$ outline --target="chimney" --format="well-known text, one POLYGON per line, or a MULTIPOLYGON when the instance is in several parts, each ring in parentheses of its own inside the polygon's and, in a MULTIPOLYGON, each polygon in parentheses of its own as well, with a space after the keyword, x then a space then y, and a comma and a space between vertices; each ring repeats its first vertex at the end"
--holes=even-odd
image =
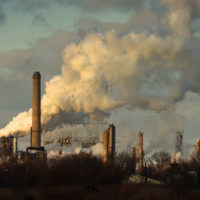
POLYGON ((109 127, 109 159, 112 163, 114 161, 115 155, 115 127, 112 123, 109 127))
POLYGON ((104 162, 109 162, 107 161, 113 162, 115 158, 115 126, 112 124, 108 126, 110 127, 104 131, 104 162))
POLYGON ((139 172, 142 172, 143 168, 143 133, 140 131, 138 135, 139 139, 139 147, 138 152, 139 156, 138 154, 139 158, 139 163, 138 168, 139 172))
POLYGON ((131 151, 131 155, 133 162, 134 167, 133 165, 135 171, 136 167, 136 163, 137 159, 136 152, 136 148, 137 147, 133 146, 131 151))
POLYGON ((13 152, 14 156, 17 156, 17 139, 16 135, 13 139, 13 152))
POLYGON ((108 147, 109 135, 109 131, 107 128, 104 132, 104 160, 103 158, 104 162, 104 163, 108 162, 108 147))
POLYGON ((197 152, 199 155, 200 151, 200 139, 198 139, 197 142, 197 152))
POLYGON ((179 151, 182 155, 182 144, 183 136, 182 132, 177 132, 176 135, 176 147, 175 156, 179 151))
POLYGON ((40 103, 41 95, 41 82, 40 84, 41 77, 40 72, 35 72, 33 75, 33 92, 32 109, 32 127, 31 142, 31 146, 34 147, 40 147, 41 143, 41 107, 40 103))

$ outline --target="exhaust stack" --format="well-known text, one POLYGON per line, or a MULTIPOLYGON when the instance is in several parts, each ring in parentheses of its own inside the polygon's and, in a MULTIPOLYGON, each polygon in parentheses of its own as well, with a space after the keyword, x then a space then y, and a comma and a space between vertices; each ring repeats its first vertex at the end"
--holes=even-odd
POLYGON ((138 135, 139 139, 139 145, 138 152, 139 160, 138 171, 141 172, 142 172, 143 168, 143 153, 144 155, 143 150, 143 133, 140 131, 138 135))
POLYGON ((104 163, 108 162, 108 146, 109 136, 109 132, 107 128, 104 132, 104 163))
POLYGON ((115 126, 112 124, 111 124, 108 129, 107 128, 104 132, 104 157, 103 159, 105 163, 109 161, 109 162, 113 162, 115 158, 115 126))
POLYGON ((115 127, 112 123, 109 127, 109 159, 112 163, 114 161, 115 155, 115 127))
POLYGON ((131 151, 131 155, 133 162, 134 167, 133 165, 135 171, 136 167, 137 157, 136 152, 136 148, 137 147, 133 146, 131 151))
POLYGON ((13 139, 13 152, 14 156, 17 156, 17 139, 16 135, 13 139))
POLYGON ((180 153, 182 154, 182 146, 183 142, 182 144, 183 138, 183 133, 181 132, 177 132, 176 135, 176 149, 175 154, 180 153))
POLYGON ((197 142, 197 152, 199 155, 200 151, 200 139, 198 139, 197 142))
POLYGON ((35 72, 33 75, 33 92, 32 109, 32 126, 31 143, 31 147, 40 147, 41 145, 41 105, 40 101, 41 97, 41 82, 40 84, 41 77, 40 72, 35 72))

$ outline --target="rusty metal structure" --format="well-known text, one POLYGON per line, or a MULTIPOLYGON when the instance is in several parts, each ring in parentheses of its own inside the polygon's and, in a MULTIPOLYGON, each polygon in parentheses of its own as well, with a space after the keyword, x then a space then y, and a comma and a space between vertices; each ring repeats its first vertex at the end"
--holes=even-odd
POLYGON ((0 137, 0 155, 1 157, 5 157, 12 156, 13 154, 13 136, 10 136, 6 137, 0 137))
POLYGON ((57 142, 58 143, 62 146, 64 145, 68 145, 72 144, 72 137, 68 136, 64 138, 59 138, 57 142))
POLYGON ((81 144, 82 148, 88 148, 93 146, 97 144, 99 140, 98 139, 97 137, 89 137, 85 140, 82 140, 81 144))
POLYGON ((143 158, 144 160, 143 156, 144 158, 143 145, 143 133, 140 131, 138 135, 139 139, 138 150, 138 171, 141 172, 143 171, 143 158))

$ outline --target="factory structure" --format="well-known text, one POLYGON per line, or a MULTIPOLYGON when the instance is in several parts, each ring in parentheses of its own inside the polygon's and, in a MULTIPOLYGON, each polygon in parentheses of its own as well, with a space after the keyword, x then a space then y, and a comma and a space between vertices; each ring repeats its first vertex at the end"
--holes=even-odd
MULTIPOLYGON (((18 151, 18 141, 17 135, 10 136, 6 137, 0 137, 0 158, 4 158, 13 157, 19 160, 30 159, 28 160, 46 159, 47 155, 47 151, 45 150, 44 146, 41 146, 41 131, 42 133, 41 126, 41 77, 40 72, 35 72, 33 75, 33 86, 32 109, 32 125, 30 128, 30 146, 27 147, 25 151, 18 151)), ((89 135, 85 141, 83 138, 72 138, 72 136, 68 136, 65 138, 59 138, 57 142, 61 146, 66 145, 70 145, 74 142, 79 142, 83 148, 88 148, 98 143, 103 143, 103 157, 102 159, 104 163, 111 163, 115 162, 116 150, 116 128, 114 124, 109 125, 106 123, 107 128, 105 129, 102 140, 95 136, 89 135)), ((139 173, 143 172, 144 164, 143 136, 143 132, 139 131, 138 136, 138 141, 137 145, 131 145, 130 155, 134 162, 133 168, 138 170, 139 173)), ((183 132, 177 132, 175 139, 175 154, 179 152, 182 153, 183 136, 183 132)), ((196 146, 196 152, 200 154, 200 141, 198 138, 196 146)), ((44 141, 45 146, 49 144, 48 140, 46 143, 44 141)), ((63 151, 59 150, 59 155, 61 155, 63 151)), ((87 126, 87 123, 83 124, 87 126)))
POLYGON ((35 72, 33 75, 33 90, 32 109, 32 127, 30 128, 31 136, 30 147, 27 147, 26 154, 29 157, 37 159, 39 158, 44 159, 46 158, 46 152, 44 148, 44 147, 41 146, 41 76, 39 72, 35 72))
POLYGON ((0 140, 0 156, 5 158, 10 157, 12 156, 17 158, 18 159, 28 159, 32 160, 37 159, 46 159, 46 154, 47 154, 45 150, 41 145, 41 76, 39 72, 35 72, 33 75, 33 89, 32 110, 32 127, 30 128, 31 132, 31 138, 30 145, 31 146, 27 147, 26 151, 18 151, 17 146, 17 136, 1 137, 0 140))

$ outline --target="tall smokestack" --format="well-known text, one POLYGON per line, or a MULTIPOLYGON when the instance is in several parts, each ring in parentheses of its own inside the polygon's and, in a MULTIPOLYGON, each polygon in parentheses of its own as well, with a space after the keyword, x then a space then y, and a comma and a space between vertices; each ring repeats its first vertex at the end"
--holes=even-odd
POLYGON ((104 159, 103 159, 105 163, 108 162, 108 147, 109 135, 109 131, 107 128, 104 132, 104 159))
POLYGON ((182 132, 177 132, 176 135, 176 149, 175 154, 179 153, 178 152, 182 153, 182 144, 183 136, 182 132))
POLYGON ((112 123, 109 127, 109 159, 112 163, 115 157, 115 127, 112 123))
POLYGON ((200 139, 198 139, 197 142, 197 152, 199 155, 200 151, 200 139))
POLYGON ((138 168, 139 172, 142 172, 143 168, 143 133, 141 132, 140 131, 138 135, 139 139, 139 147, 138 152, 139 156, 138 154, 139 158, 139 163, 138 168))
POLYGON ((13 139, 13 152, 14 156, 17 156, 17 139, 16 135, 13 139))
POLYGON ((40 147, 41 143, 41 107, 40 103, 41 97, 41 86, 40 79, 41 81, 41 76, 39 72, 35 72, 33 75, 33 93, 32 110, 32 133, 31 138, 32 136, 31 142, 32 140, 31 146, 34 147, 40 147))
POLYGON ((135 171, 136 168, 136 163, 137 159, 136 152, 136 148, 137 147, 133 146, 131 151, 131 155, 133 162, 134 166, 133 167, 135 171))

